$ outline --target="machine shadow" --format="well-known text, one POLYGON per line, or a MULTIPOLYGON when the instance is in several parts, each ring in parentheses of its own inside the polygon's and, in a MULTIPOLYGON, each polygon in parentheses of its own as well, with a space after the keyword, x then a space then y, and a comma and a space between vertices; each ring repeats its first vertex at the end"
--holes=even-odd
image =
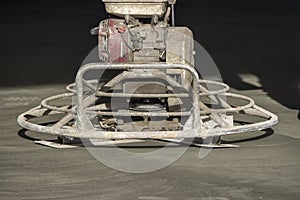
POLYGON ((242 143, 258 140, 266 138, 272 136, 274 134, 274 130, 270 128, 269 129, 263 130, 262 131, 266 132, 261 135, 256 136, 254 137, 246 138, 235 140, 222 140, 222 143, 227 144, 242 143))
MULTIPOLYGON (((24 139, 31 141, 37 141, 41 140, 41 139, 34 137, 30 136, 27 134, 25 133, 29 130, 25 129, 20 129, 22 130, 19 130, 17 134, 18 134, 18 136, 24 139)), ((55 142, 58 140, 53 139, 51 140, 46 140, 51 142, 55 142)))
MULTIPOLYGON (((125 145, 127 146, 121 145, 110 146, 108 145, 96 146, 92 144, 86 140, 82 139, 79 140, 81 140, 80 143, 76 143, 76 146, 80 147, 95 148, 119 148, 130 149, 137 148, 144 149, 163 148, 166 146, 164 145, 125 145)), ((42 140, 39 138, 30 136, 27 134, 28 130, 26 129, 22 129, 17 132, 18 136, 26 140, 32 141, 33 142, 42 140)), ((190 145, 182 144, 181 145, 175 146, 170 146, 166 148, 171 148, 186 147, 190 145)), ((46 141, 53 142, 57 142, 57 139, 51 139, 53 140, 48 140, 46 141)), ((35 145, 39 145, 41 144, 37 144, 35 145)))
MULTIPOLYGON (((208 147, 202 147, 196 146, 192 144, 188 144, 175 142, 170 142, 170 144, 174 144, 175 145, 173 146, 165 146, 169 143, 166 143, 166 145, 154 144, 156 145, 150 145, 146 144, 146 145, 142 143, 138 145, 133 145, 129 144, 125 145, 113 145, 115 146, 109 145, 94 146, 92 143, 85 139, 81 139, 80 138, 79 143, 73 144, 71 144, 79 147, 94 148, 113 148, 134 149, 149 149, 170 148, 180 148, 180 147, 184 148, 189 146, 190 147, 202 148, 206 149, 208 147)), ((263 129, 264 133, 263 134, 258 136, 247 138, 235 140, 221 140, 221 143, 226 144, 236 144, 248 142, 263 139, 271 136, 275 133, 274 132, 271 128, 264 130, 263 129)), ((26 134, 28 130, 26 129, 22 129, 17 132, 18 136, 26 140, 33 141, 31 142, 39 141, 42 139, 36 137, 30 136, 26 134)), ((53 140, 48 140, 46 141, 53 142, 57 142, 57 139, 51 139, 53 140)), ((161 140, 157 139, 158 140, 153 140, 151 141, 163 142, 165 141, 161 140)))

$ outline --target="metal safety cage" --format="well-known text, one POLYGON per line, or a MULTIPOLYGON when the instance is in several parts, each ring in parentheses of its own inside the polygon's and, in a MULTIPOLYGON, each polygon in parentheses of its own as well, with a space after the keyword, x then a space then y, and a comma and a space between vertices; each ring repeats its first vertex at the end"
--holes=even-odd
MULTIPOLYGON (((77 113, 77 127, 80 137, 84 138, 88 137, 106 139, 163 139, 186 138, 193 138, 200 135, 198 134, 201 130, 201 125, 199 101, 199 89, 200 80, 197 72, 190 65, 153 63, 151 64, 122 64, 100 63, 93 63, 81 67, 76 78, 76 89, 77 93, 76 97, 77 113), (176 69, 188 71, 193 77, 191 97, 192 101, 192 108, 190 111, 170 112, 171 111, 163 112, 152 112, 132 111, 132 110, 117 112, 105 112, 96 110, 97 107, 89 107, 94 100, 105 97, 111 97, 116 98, 120 97, 137 98, 159 98, 163 97, 166 98, 173 97, 178 98, 185 97, 189 97, 189 93, 158 94, 137 94, 111 93, 100 92, 100 88, 93 86, 89 81, 84 79, 84 74, 91 70, 123 70, 127 71, 134 70, 166 70, 169 69, 176 69), (112 116, 125 117, 127 116, 132 117, 136 116, 145 117, 162 117, 181 116, 190 117, 191 123, 187 124, 185 129, 180 131, 147 131, 143 133, 134 131, 127 132, 121 131, 108 131, 97 128, 92 125, 88 115, 96 116, 112 116), (88 92, 88 96, 84 94, 88 92), (83 88, 88 88, 88 91, 83 88), (187 125, 191 125, 188 128, 187 125)), ((147 73, 147 78, 155 78, 159 77, 160 73, 147 73)), ((129 77, 131 78, 136 78, 133 76, 129 77)))
MULTIPOLYGON (((102 139, 163 139, 192 138, 197 137, 201 138, 216 137, 237 133, 241 133, 261 130, 266 129, 278 123, 278 119, 276 115, 256 105, 251 98, 236 94, 228 93, 229 88, 226 84, 218 82, 200 79, 196 70, 189 65, 179 64, 158 63, 150 64, 118 64, 96 63, 92 63, 81 67, 77 75, 76 84, 72 84, 67 87, 68 93, 53 96, 42 101, 40 105, 20 115, 17 120, 19 125, 26 129, 38 132, 62 137, 77 138, 102 139), (129 95, 120 93, 111 94, 99 91, 91 82, 84 80, 83 75, 88 71, 98 69, 104 70, 109 69, 123 70, 138 69, 176 69, 185 70, 191 73, 193 77, 192 88, 192 107, 191 111, 175 113, 170 112, 162 114, 165 116, 178 115, 188 115, 192 116, 192 122, 188 128, 181 131, 162 131, 148 132, 141 134, 141 132, 121 132, 100 130, 90 126, 88 115, 107 115, 108 113, 97 110, 88 110, 86 105, 92 105, 98 98, 114 95, 119 96, 129 95), (232 113, 242 114, 248 116, 256 116, 263 119, 263 121, 241 125, 234 125, 235 120, 232 113), (54 123, 46 125, 32 122, 32 119, 48 116, 56 115, 59 114, 65 115, 54 123), (64 98, 75 98, 76 105, 71 104, 56 106, 51 104, 50 102, 64 98), (234 98, 240 100, 247 101, 247 105, 237 106, 231 106, 230 103, 226 102, 223 97, 234 98), (201 101, 201 97, 205 97, 220 104, 222 108, 210 108, 201 101), (223 88, 215 91, 210 91, 202 85, 208 84, 217 85, 223 88), (84 87, 89 87, 94 90, 94 94, 87 96, 84 92, 84 87)), ((163 113, 152 113, 135 112, 127 111, 129 112, 111 113, 111 114, 132 116, 136 115, 147 116, 153 115, 156 116, 163 113)), ((152 97, 166 95, 168 94, 152 94, 152 97)), ((172 94, 179 97, 186 94, 172 94)))

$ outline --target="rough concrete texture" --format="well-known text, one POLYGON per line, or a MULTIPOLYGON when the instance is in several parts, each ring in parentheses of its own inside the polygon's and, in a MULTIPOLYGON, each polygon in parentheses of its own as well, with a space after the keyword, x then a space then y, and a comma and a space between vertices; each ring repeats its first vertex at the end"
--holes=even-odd
MULTIPOLYGON (((24 131, 16 123, 16 118, 18 114, 39 103, 40 99, 63 91, 63 85, 48 85, 35 87, 30 89, 20 88, 2 89, 0 93, 1 118, 1 136, 0 159, 1 178, 0 191, 1 199, 148 199, 188 199, 192 200, 207 199, 294 199, 300 198, 299 187, 299 174, 300 160, 297 153, 300 149, 298 136, 300 125, 295 111, 290 110, 273 101, 260 90, 240 93, 252 96, 258 104, 278 114, 281 121, 279 125, 264 132, 243 134, 224 138, 224 140, 239 144, 241 148, 231 149, 215 149, 203 160, 198 159, 198 148, 191 147, 181 158, 170 166, 157 172, 145 174, 126 174, 108 168, 96 160, 83 148, 63 150, 52 149, 34 144, 26 135, 32 138, 46 138, 42 135, 24 131)), ((141 144, 141 149, 148 144, 141 144)))
MULTIPOLYGON (((224 200, 231 199, 242 200, 262 199, 279 200, 300 199, 299 116, 300 104, 299 79, 300 19, 299 14, 300 4, 298 0, 243 0, 192 0, 176 1, 177 25, 188 25, 194 32, 195 38, 212 56, 219 68, 224 80, 238 93, 250 96, 256 100, 257 104, 277 114, 280 120, 279 124, 266 132, 244 134, 223 138, 241 145, 236 149, 215 149, 203 160, 197 160, 199 149, 192 147, 177 161, 165 169, 147 174, 131 174, 121 173, 106 167, 93 158, 84 148, 58 150, 36 145, 28 138, 24 138, 24 132, 16 123, 17 115, 38 104, 42 98, 65 91, 63 85, 74 80, 77 70, 85 56, 97 44, 97 39, 89 36, 89 29, 97 25, 100 20, 105 18, 104 8, 98 0, 53 0, 49 1, 29 0, 0 1, 0 14, 0 62, 1 66, 0 83, 0 199, 8 200, 23 199, 52 199, 151 200, 224 200)), ((30 137, 47 137, 31 132, 25 132, 30 137)))

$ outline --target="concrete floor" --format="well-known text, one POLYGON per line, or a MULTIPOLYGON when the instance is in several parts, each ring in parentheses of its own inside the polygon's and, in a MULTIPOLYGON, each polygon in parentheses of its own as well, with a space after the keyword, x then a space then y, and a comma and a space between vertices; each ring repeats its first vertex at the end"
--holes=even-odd
MULTIPOLYGON (((0 119, 1 134, 0 159, 1 179, 0 190, 1 199, 129 199, 144 199, 148 200, 159 199, 219 200, 228 199, 300 199, 300 185, 299 132, 300 126, 296 111, 290 110, 271 99, 261 90, 242 91, 238 92, 254 98, 258 104, 270 110, 279 115, 280 123, 272 129, 258 133, 249 133, 225 138, 223 139, 240 145, 240 148, 232 149, 215 149, 203 160, 198 159, 198 148, 192 147, 177 161, 165 169, 146 174, 132 174, 122 173, 108 168, 96 160, 83 148, 59 150, 37 145, 28 138, 24 138, 24 131, 16 123, 16 118, 18 114, 38 104, 41 99, 47 96, 63 92, 64 85, 47 85, 28 88, 19 88, 1 89, 0 96, 0 106, 1 110, 0 119)), ((41 135, 30 132, 25 133, 31 137, 44 137, 41 135)))
POLYGON ((85 56, 97 43, 97 38, 89 36, 89 29, 97 25, 99 21, 107 17, 102 4, 97 0, 53 0, 49 1, 31 0, 0 1, 0 45, 0 63, 1 67, 0 80, 0 199, 8 200, 23 199, 58 199, 167 200, 211 200, 294 199, 300 199, 300 166, 299 149, 300 129, 299 50, 300 18, 299 14, 300 4, 298 0, 259 0, 255 1, 251 0, 190 0, 178 1, 176 6, 177 24, 189 26, 193 31, 196 39, 212 56, 222 74, 224 81, 234 88, 237 93, 248 95, 255 99, 257 104, 279 115, 280 123, 272 129, 259 133, 251 133, 223 138, 241 145, 236 149, 215 149, 203 160, 197 160, 199 149, 192 147, 177 161, 167 168, 148 174, 126 174, 107 168, 96 160, 83 148, 58 150, 36 145, 31 141, 30 137, 45 137, 31 132, 25 132, 16 124, 16 119, 19 114, 38 104, 44 98, 64 91, 64 84, 73 81, 77 70, 85 56))

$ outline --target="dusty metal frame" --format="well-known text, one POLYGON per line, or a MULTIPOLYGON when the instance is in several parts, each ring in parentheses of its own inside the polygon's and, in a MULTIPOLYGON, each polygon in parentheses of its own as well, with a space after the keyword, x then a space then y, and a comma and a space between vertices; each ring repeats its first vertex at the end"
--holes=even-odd
MULTIPOLYGON (((40 106, 34 108, 22 114, 18 118, 18 124, 26 129, 47 134, 64 137, 98 139, 108 139, 112 140, 125 139, 170 139, 191 138, 198 137, 202 138, 222 136, 231 134, 255 131, 266 129, 278 123, 278 117, 274 114, 256 105, 251 98, 240 95, 230 93, 226 93, 230 87, 222 83, 200 79, 196 70, 189 65, 179 64, 158 63, 146 64, 119 64, 91 63, 80 68, 76 78, 76 84, 72 84, 67 87, 68 93, 57 95, 43 100, 40 106), (136 132, 117 132, 98 130, 93 129, 89 130, 83 125, 86 121, 86 112, 84 104, 83 85, 93 86, 83 79, 83 75, 89 70, 98 69, 104 70, 109 69, 169 69, 171 68, 185 70, 189 71, 194 76, 193 87, 193 106, 192 113, 175 113, 178 114, 193 114, 193 125, 190 129, 182 131, 174 131, 146 132, 147 135, 136 132), (236 126, 223 126, 222 122, 218 122, 217 113, 240 113, 257 116, 265 119, 265 121, 256 123, 236 126), (222 104, 225 109, 212 109, 205 106, 199 99, 200 96, 206 96, 212 99, 216 99, 217 95, 228 96, 240 99, 246 100, 250 103, 244 106, 232 107, 226 102, 222 98, 218 99, 222 104), (32 118, 62 113, 66 115, 52 126, 45 126, 28 121, 32 118), (51 100, 68 97, 76 98, 77 103, 76 107, 68 108, 71 106, 53 106, 48 104, 51 100), (221 127, 210 129, 203 129, 202 124, 202 117, 208 117, 220 124, 221 127), (225 87, 218 91, 209 91, 200 84, 202 83, 217 84, 225 87), (72 120, 76 120, 78 126, 69 126, 68 123, 72 120), (75 85, 77 89, 74 90, 75 85)), ((95 96, 88 97, 88 101, 92 102, 97 98, 103 96, 107 96, 107 94, 98 92, 95 96)), ((95 114, 109 114, 99 112, 95 114)))

